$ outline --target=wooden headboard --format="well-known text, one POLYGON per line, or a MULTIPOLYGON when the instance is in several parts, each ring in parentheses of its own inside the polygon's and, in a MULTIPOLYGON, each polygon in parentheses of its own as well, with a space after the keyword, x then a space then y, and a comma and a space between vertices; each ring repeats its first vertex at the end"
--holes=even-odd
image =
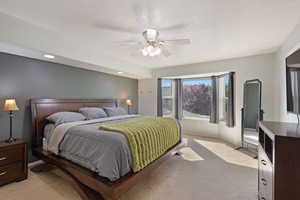
POLYGON ((56 112, 67 111, 78 112, 79 108, 84 107, 105 107, 103 106, 112 107, 118 107, 118 100, 114 99, 31 99, 31 104, 32 126, 32 143, 33 147, 41 147, 42 143, 44 128, 47 123, 46 118, 50 115, 56 112))

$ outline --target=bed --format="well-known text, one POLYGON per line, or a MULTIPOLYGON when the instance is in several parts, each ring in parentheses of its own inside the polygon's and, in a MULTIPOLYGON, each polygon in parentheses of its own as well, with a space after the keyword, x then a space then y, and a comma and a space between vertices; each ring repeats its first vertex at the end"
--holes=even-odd
MULTIPOLYGON (((120 133, 105 131, 101 133, 101 138, 97 136, 96 140, 110 141, 113 134, 114 140, 118 140, 118 144, 113 146, 120 146, 118 151, 122 160, 121 165, 115 166, 114 168, 120 170, 114 173, 116 170, 104 173, 106 167, 107 170, 111 164, 108 158, 100 160, 96 163, 81 161, 71 155, 75 153, 70 150, 70 144, 78 144, 78 141, 82 143, 80 139, 75 140, 76 137, 69 135, 75 135, 82 136, 82 131, 90 130, 92 135, 102 122, 83 124, 72 129, 68 133, 64 138, 62 148, 66 154, 55 154, 52 152, 44 151, 42 147, 42 141, 44 137, 48 137, 47 134, 51 134, 51 131, 45 132, 45 127, 49 125, 46 117, 54 113, 65 111, 77 112, 81 107, 118 107, 120 101, 113 99, 31 99, 32 125, 33 129, 32 138, 32 149, 33 155, 46 162, 44 164, 34 167, 32 171, 55 170, 61 176, 70 182, 70 183, 78 192, 82 199, 110 199, 114 200, 119 198, 124 193, 146 176, 161 163, 176 152, 181 143, 181 139, 161 156, 138 172, 132 172, 131 167, 132 161, 130 157, 130 149, 126 143, 126 137, 120 133), (95 170, 100 168, 104 170, 95 170)), ((139 118, 140 116, 125 116, 121 119, 116 119, 116 122, 129 120, 139 118)), ((98 155, 101 151, 93 155, 98 155)), ((111 155, 116 152, 110 152, 111 155)), ((87 157, 83 159, 89 159, 87 157)), ((94 158, 91 160, 97 160, 94 158)), ((84 152, 83 154, 88 154, 84 152)))

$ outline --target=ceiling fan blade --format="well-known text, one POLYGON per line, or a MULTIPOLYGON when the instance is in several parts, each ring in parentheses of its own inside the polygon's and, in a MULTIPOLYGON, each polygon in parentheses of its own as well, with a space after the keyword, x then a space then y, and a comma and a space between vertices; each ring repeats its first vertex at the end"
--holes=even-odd
POLYGON ((143 43, 140 41, 132 40, 129 40, 125 41, 120 41, 114 42, 115 45, 126 46, 135 46, 133 45, 139 46, 143 46, 143 43))
POLYGON ((131 27, 124 27, 117 25, 102 23, 98 23, 94 25, 96 28, 105 30, 117 32, 130 33, 135 33, 133 34, 140 33, 135 28, 131 27))
POLYGON ((134 49, 136 50, 131 50, 130 52, 130 56, 137 57, 143 57, 142 52, 139 50, 134 49))
POLYGON ((145 2, 140 1, 140 3, 133 6, 133 9, 136 17, 137 27, 140 32, 142 32, 146 30, 148 28, 153 28, 153 21, 155 17, 153 10, 154 10, 151 5, 148 1, 143 1, 145 2))
POLYGON ((171 56, 171 54, 167 48, 163 45, 160 46, 160 47, 162 51, 162 54, 166 57, 167 57, 171 56))
POLYGON ((165 44, 180 45, 186 45, 191 43, 191 40, 189 39, 175 39, 173 40, 162 40, 161 42, 165 44))
POLYGON ((157 29, 160 31, 170 31, 179 30, 187 28, 188 25, 186 24, 180 23, 182 24, 175 24, 167 27, 159 28, 157 29))

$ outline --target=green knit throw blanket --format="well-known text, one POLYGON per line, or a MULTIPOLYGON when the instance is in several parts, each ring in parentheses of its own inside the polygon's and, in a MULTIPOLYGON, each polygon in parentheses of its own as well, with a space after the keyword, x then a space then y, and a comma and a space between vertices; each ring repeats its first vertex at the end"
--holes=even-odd
POLYGON ((121 133, 127 137, 131 150, 133 162, 133 171, 137 172, 144 168, 150 163, 158 158, 166 152, 170 148, 180 141, 180 129, 179 125, 176 120, 171 118, 153 117, 143 117, 141 118, 135 119, 124 122, 117 123, 113 124, 101 125, 99 129, 121 133))

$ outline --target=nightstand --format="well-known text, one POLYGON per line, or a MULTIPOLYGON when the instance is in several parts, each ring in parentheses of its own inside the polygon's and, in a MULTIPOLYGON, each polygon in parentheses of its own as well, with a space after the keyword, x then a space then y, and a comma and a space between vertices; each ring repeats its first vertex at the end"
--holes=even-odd
POLYGON ((9 143, 4 142, 0 142, 0 186, 6 184, 17 181, 21 181, 27 179, 28 171, 28 164, 27 147, 27 143, 21 140, 16 140, 16 141, 9 143))

